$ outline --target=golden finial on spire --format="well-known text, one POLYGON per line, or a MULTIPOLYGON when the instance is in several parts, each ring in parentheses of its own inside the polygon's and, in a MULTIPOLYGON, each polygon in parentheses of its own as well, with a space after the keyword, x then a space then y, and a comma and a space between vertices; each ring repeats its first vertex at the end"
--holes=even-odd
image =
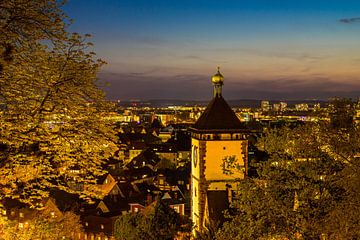
POLYGON ((217 72, 216 74, 212 76, 212 83, 215 84, 223 84, 224 78, 222 74, 220 72, 220 66, 217 67, 217 72))
POLYGON ((212 82, 214 86, 214 97, 220 97, 222 93, 222 86, 224 81, 224 77, 223 76, 220 72, 220 68, 218 65, 217 70, 218 70, 216 74, 212 76, 212 82))

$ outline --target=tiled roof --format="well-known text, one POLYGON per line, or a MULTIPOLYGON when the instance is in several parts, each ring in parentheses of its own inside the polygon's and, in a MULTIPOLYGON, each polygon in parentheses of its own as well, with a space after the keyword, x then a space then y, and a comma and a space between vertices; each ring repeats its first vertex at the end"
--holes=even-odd
POLYGON ((237 130, 242 128, 240 121, 235 114, 231 108, 227 103, 222 96, 215 96, 209 104, 206 109, 197 121, 193 127, 194 129, 201 130, 237 130))

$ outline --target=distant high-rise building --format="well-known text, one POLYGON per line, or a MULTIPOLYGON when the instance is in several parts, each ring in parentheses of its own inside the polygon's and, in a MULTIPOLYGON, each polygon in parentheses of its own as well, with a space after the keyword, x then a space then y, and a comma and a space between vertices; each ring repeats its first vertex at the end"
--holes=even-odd
POLYGON ((285 102, 280 102, 280 111, 282 111, 282 112, 287 110, 287 103, 285 102))
POLYGON ((270 110, 270 102, 265 100, 261 101, 261 110, 265 112, 271 111, 270 110))
POLYGON ((286 111, 287 107, 287 103, 285 102, 282 102, 278 103, 274 103, 273 106, 273 110, 276 112, 281 112, 286 111))
POLYGON ((308 111, 309 109, 309 108, 308 104, 304 103, 299 103, 301 104, 295 104, 295 109, 298 111, 308 111))
POLYGON ((279 112, 281 111, 281 107, 280 103, 277 103, 273 104, 273 111, 278 112, 279 112))

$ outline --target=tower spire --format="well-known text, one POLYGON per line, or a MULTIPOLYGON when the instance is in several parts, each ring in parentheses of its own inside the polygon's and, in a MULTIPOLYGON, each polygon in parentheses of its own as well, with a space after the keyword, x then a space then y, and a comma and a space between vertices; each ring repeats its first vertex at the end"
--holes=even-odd
POLYGON ((217 73, 216 74, 212 76, 212 82, 214 86, 214 97, 220 97, 222 94, 222 86, 224 81, 224 77, 223 76, 220 72, 220 68, 218 65, 217 69, 217 73))

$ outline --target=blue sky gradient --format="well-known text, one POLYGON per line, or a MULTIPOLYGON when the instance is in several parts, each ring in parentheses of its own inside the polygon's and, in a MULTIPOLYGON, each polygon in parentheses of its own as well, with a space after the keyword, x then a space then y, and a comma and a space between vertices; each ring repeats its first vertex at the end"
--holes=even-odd
POLYGON ((289 0, 126 0, 70 0, 63 9, 75 21, 70 31, 92 34, 95 50, 101 58, 109 62, 98 76, 112 85, 106 89, 109 99, 145 99, 162 98, 185 99, 209 99, 212 95, 210 78, 219 64, 225 77, 224 95, 228 99, 250 98, 255 99, 300 99, 311 98, 324 99, 335 96, 358 97, 360 93, 360 1, 308 0, 297 1, 289 0))

